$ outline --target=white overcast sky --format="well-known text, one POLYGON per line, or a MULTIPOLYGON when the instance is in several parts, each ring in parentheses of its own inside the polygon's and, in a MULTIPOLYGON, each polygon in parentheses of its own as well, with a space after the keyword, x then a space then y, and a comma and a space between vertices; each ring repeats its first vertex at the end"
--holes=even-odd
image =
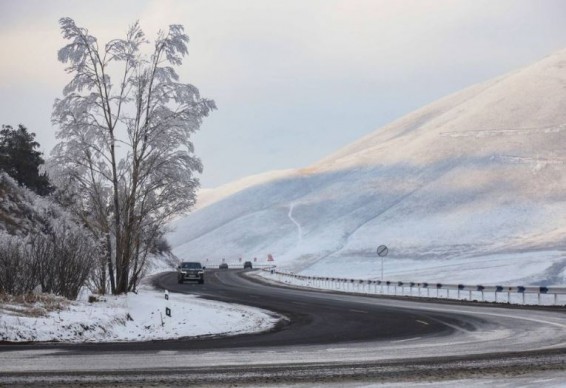
POLYGON ((193 140, 205 167, 201 180, 204 187, 212 187, 249 175, 271 170, 307 166, 375 129, 434 100, 470 85, 527 65, 555 51, 566 47, 566 1, 540 0, 317 0, 110 0, 85 1, 69 0, 0 0, 0 124, 23 124, 35 132, 46 156, 57 141, 50 119, 52 105, 69 79, 57 59, 57 50, 64 45, 58 26, 58 18, 68 15, 103 42, 113 38, 123 37, 128 26, 138 19, 149 38, 170 24, 183 24, 191 39, 189 56, 180 70, 182 80, 198 86, 203 96, 215 99, 219 109, 209 117, 193 140))

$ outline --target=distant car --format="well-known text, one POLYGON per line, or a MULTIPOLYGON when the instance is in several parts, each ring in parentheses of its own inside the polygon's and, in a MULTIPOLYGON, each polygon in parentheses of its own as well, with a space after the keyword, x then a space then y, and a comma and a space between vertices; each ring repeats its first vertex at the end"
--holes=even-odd
POLYGON ((228 269, 228 265, 227 263, 223 263, 219 265, 219 269, 225 270, 223 269, 228 269))
POLYGON ((246 261, 244 264, 243 268, 245 269, 249 269, 247 268, 251 269, 253 268, 252 263, 251 261, 246 261))
POLYGON ((204 283, 204 271, 205 267, 202 266, 200 262, 182 262, 178 267, 178 283, 181 284, 187 280, 198 281, 199 285, 204 283))

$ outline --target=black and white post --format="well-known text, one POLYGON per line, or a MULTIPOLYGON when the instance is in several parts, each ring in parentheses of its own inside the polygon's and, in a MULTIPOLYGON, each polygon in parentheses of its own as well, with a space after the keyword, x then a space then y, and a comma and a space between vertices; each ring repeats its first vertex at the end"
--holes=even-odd
POLYGON ((171 316, 171 312, 169 300, 169 294, 167 290, 165 290, 165 310, 165 315, 170 318, 171 316))

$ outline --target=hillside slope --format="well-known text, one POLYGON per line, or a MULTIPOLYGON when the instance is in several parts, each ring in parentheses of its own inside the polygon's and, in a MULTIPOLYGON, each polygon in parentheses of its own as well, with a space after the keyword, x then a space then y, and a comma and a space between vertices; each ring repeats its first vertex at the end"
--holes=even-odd
POLYGON ((383 243, 391 247, 386 268, 386 278, 422 281, 481 281, 553 284, 565 282, 566 261, 562 253, 566 236, 566 52, 562 50, 529 67, 467 89, 426 106, 374 132, 307 168, 289 172, 261 183, 216 192, 214 201, 176 222, 172 243, 175 253, 182 258, 206 258, 215 263, 222 258, 276 256, 276 263, 295 271, 323 274, 349 274, 361 277, 378 277, 375 247, 383 243))

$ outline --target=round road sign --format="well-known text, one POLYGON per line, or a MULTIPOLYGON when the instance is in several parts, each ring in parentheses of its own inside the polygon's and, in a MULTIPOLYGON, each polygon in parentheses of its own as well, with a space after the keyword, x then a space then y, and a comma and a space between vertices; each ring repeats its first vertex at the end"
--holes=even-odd
POLYGON ((388 248, 384 245, 380 245, 377 249, 377 255, 381 257, 385 257, 388 253, 388 248))

